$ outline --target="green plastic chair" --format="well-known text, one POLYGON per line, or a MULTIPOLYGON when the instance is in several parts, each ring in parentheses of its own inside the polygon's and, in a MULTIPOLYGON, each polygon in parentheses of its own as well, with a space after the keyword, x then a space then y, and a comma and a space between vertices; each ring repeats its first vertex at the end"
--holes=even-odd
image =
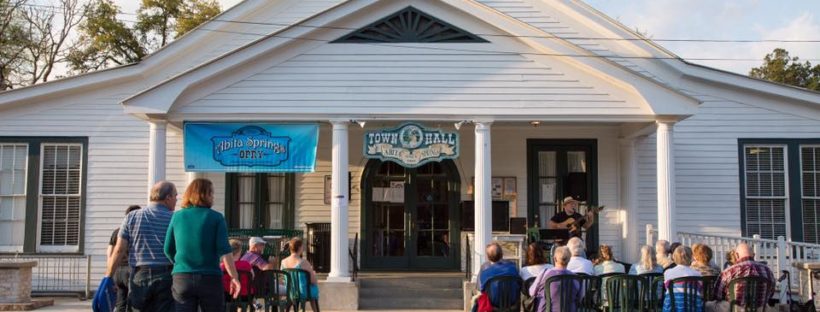
POLYGON ((703 286, 703 297, 705 301, 715 301, 716 299, 715 289, 718 280, 718 276, 702 276, 703 286))
POLYGON ((607 282, 611 277, 623 275, 626 273, 614 272, 610 272, 612 273, 607 273, 599 275, 598 276, 601 280, 602 287, 600 293, 600 302, 603 308, 604 307, 608 304, 607 282))
POLYGON ((579 275, 581 282, 582 291, 585 294, 581 301, 581 304, 578 308, 577 312, 600 312, 602 291, 601 292, 602 284, 602 280, 599 276, 579 275))
POLYGON ((519 312, 521 309, 521 300, 520 291, 510 291, 513 290, 520 290, 522 287, 522 282, 519 276, 497 276, 488 280, 484 289, 489 298, 498 297, 501 302, 491 302, 494 312, 519 312), (501 290, 501 294, 496 294, 491 291, 496 288, 501 290), (494 285, 498 285, 498 287, 493 287, 494 285))
POLYGON ((749 276, 734 279, 729 282, 727 290, 730 304, 730 312, 740 311, 749 312, 758 311, 765 308, 769 298, 761 298, 757 295, 762 292, 765 294, 772 294, 774 285, 768 278, 756 276, 749 276), (736 287, 742 285, 744 290, 740 295, 735 291, 736 287))
POLYGON ((662 311, 663 307, 664 289, 664 277, 662 273, 644 273, 637 276, 644 279, 644 284, 646 287, 644 290, 644 301, 641 308, 648 312, 653 312, 662 311))
POLYGON ((585 277, 577 275, 567 274, 549 277, 544 284, 544 290, 545 306, 547 311, 557 311, 553 308, 558 307, 558 311, 564 312, 575 311, 587 311, 582 309, 582 297, 586 296, 582 284, 586 282, 585 277), (553 298, 551 290, 554 284, 557 291, 557 298, 553 298))
POLYGON ((632 275, 624 275, 619 275, 608 277, 605 282, 608 301, 608 305, 605 310, 611 312, 624 312, 643 311, 643 305, 645 293, 649 288, 645 286, 645 279, 641 277, 632 275))
POLYGON ((273 312, 286 311, 289 303, 288 299, 289 289, 287 281, 288 273, 280 270, 267 270, 263 271, 256 271, 255 286, 257 292, 255 297, 263 299, 263 307, 265 312, 273 312))
POLYGON ((669 296, 670 301, 673 312, 703 312, 703 307, 705 303, 702 296, 703 279, 699 276, 691 276, 673 279, 669 282, 666 288, 666 295, 669 296), (682 300, 682 310, 677 308, 680 300, 682 300), (676 294, 682 294, 682 298, 677 298, 676 294), (677 287, 677 291, 673 290, 677 287))
POLYGON ((301 269, 284 269, 283 271, 287 273, 288 289, 288 297, 290 302, 294 307, 294 311, 298 311, 301 309, 302 312, 306 312, 307 303, 311 300, 309 292, 311 284, 309 272, 301 269))

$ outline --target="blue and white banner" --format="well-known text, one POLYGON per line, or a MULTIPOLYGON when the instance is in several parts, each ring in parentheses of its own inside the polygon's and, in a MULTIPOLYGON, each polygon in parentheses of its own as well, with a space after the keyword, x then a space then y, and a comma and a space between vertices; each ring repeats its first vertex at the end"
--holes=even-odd
POLYGON ((189 172, 314 172, 319 130, 317 124, 280 124, 185 122, 184 127, 184 147, 185 169, 189 172))

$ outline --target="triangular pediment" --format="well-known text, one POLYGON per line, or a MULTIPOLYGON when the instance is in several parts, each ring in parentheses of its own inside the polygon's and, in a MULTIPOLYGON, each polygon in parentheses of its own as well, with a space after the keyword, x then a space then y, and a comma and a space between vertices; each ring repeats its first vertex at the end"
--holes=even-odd
POLYGON ((403 9, 332 42, 335 43, 371 43, 375 42, 386 43, 408 43, 412 42, 443 43, 451 42, 456 43, 462 43, 475 42, 482 43, 487 41, 477 36, 443 21, 411 6, 403 9))

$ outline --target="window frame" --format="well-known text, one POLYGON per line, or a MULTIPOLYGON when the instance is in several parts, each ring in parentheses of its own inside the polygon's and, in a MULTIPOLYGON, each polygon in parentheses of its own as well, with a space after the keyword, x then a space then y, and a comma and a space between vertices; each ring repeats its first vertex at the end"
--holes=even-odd
POLYGON ((786 193, 788 199, 786 203, 787 239, 800 242, 806 241, 803 234, 802 191, 801 154, 800 147, 806 145, 820 145, 820 138, 806 138, 796 139, 774 138, 739 138, 738 143, 738 164, 740 211, 740 225, 742 237, 748 237, 753 233, 748 233, 746 221, 746 186, 745 167, 746 163, 744 147, 751 145, 764 146, 785 146, 784 164, 786 193))
MULTIPOLYGON (((38 206, 36 240, 36 251, 39 253, 70 253, 79 252, 79 240, 83 240, 81 234, 83 230, 81 225, 79 228, 78 239, 78 245, 42 245, 42 230, 43 210, 42 206, 44 197, 49 196, 42 193, 44 192, 41 184, 43 180, 45 158, 42 157, 44 148, 49 145, 57 147, 62 146, 68 147, 75 146, 79 146, 81 150, 80 153, 80 178, 78 191, 79 195, 65 194, 69 197, 79 196, 80 200, 80 206, 82 207, 84 192, 83 186, 86 184, 82 176, 85 169, 85 164, 83 161, 83 154, 85 151, 85 146, 78 143, 68 143, 42 142, 40 145, 40 152, 39 182, 37 191, 38 201, 38 206)), ((78 215, 80 225, 86 215, 81 207, 78 215)), ((49 194, 53 196, 55 194, 49 194)))
MULTIPOLYGON (((254 185, 254 223, 259 222, 256 215, 264 209, 269 207, 270 200, 264 201, 263 192, 269 191, 264 187, 267 183, 263 181, 269 179, 269 174, 283 174, 284 184, 285 200, 283 206, 283 214, 282 219, 283 229, 294 229, 295 225, 295 173, 272 173, 253 173, 254 185)), ((230 229, 236 229, 230 225, 235 222, 234 217, 234 209, 239 209, 237 195, 234 191, 239 187, 239 175, 244 173, 225 173, 225 218, 230 229)), ((253 226, 252 229, 259 229, 259 226, 253 226)))
MULTIPOLYGON (((803 173, 804 175, 803 166, 803 148, 811 148, 816 149, 820 148, 820 143, 804 143, 802 144, 798 144, 799 158, 800 162, 798 165, 797 171, 800 177, 800 181, 801 183, 799 188, 800 190, 800 210, 802 215, 803 209, 803 200, 807 198, 807 197, 816 200, 820 200, 820 194, 815 194, 815 196, 805 196, 805 188, 803 182, 803 173)), ((815 167, 813 171, 814 173, 820 172, 820 168, 818 168, 819 163, 815 163, 815 167)), ((801 221, 800 224, 801 229, 806 225, 801 221)), ((816 224, 815 227, 820 229, 820 225, 816 224)), ((804 234, 803 241, 806 241, 805 232, 804 234)), ((815 183, 819 183, 816 180, 815 183)), ((806 220, 803 218, 800 220, 806 220)), ((815 243, 820 243, 819 241, 815 243)))
POLYGON ((67 255, 82 255, 85 251, 86 208, 87 202, 88 168, 88 137, 29 136, 0 136, 0 142, 26 144, 28 145, 27 163, 26 200, 26 215, 24 244, 22 253, 0 252, 0 254, 44 254, 67 255), (40 173, 42 149, 42 144, 77 144, 82 145, 80 181, 80 210, 79 235, 77 249, 67 252, 47 250, 38 251, 39 240, 40 186, 40 173))
MULTIPOLYGON (((29 154, 30 146, 28 143, 14 142, 8 142, 0 138, 0 145, 25 146, 25 165, 24 163, 25 172, 23 186, 23 191, 22 195, 18 194, 6 195, 0 195, 0 197, 7 197, 14 198, 20 196, 25 198, 25 204, 24 210, 27 217, 28 209, 28 194, 29 188, 28 181, 30 180, 29 175, 29 166, 30 156, 29 154)), ((25 247, 25 234, 24 232, 23 245, 19 246, 19 247, 15 245, 9 248, 0 245, 0 253, 14 253, 23 252, 25 247)), ((26 223, 26 217, 23 221, 25 229, 26 223)), ((14 170, 12 167, 12 175, 14 174, 14 170)), ((17 161, 15 158, 15 163, 17 161)))

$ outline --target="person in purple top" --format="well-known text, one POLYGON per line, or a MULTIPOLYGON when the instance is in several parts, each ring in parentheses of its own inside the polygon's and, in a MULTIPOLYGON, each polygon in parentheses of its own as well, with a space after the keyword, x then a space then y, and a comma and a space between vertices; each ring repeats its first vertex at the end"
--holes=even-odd
POLYGON ((241 257, 241 261, 245 261, 251 264, 255 268, 262 271, 271 270, 275 269, 276 260, 272 257, 267 260, 262 257, 262 254, 266 245, 266 241, 259 237, 251 237, 249 240, 249 250, 241 257))
POLYGON ((569 312, 574 312, 577 308, 576 304, 583 296, 581 285, 576 281, 573 282, 573 288, 570 293, 572 298, 562 298, 560 296, 561 291, 559 283, 553 283, 550 287, 550 295, 552 306, 547 310, 545 294, 546 281, 552 276, 567 275, 575 275, 572 271, 566 270, 571 256, 569 249, 566 247, 557 247, 554 252, 554 261, 555 267, 543 272, 538 276, 529 289, 530 296, 536 298, 538 307, 536 311, 561 311, 561 300, 570 299, 572 301, 569 305, 569 312))

